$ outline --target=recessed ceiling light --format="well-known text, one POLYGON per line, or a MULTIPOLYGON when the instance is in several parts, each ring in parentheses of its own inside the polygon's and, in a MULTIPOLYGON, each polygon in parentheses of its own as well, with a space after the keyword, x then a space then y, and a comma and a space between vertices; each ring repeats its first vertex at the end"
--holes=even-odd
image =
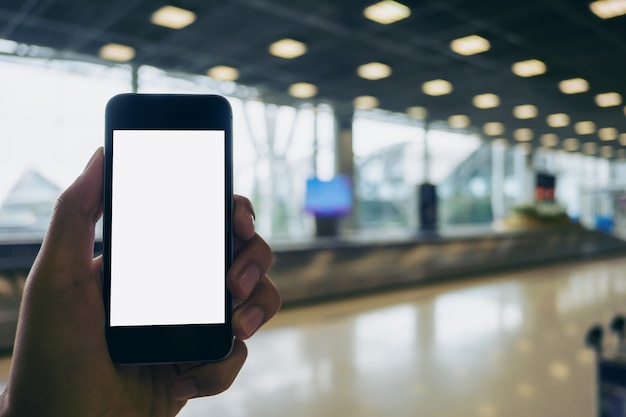
POLYGON ((588 155, 593 155, 597 153, 597 144, 594 142, 587 142, 583 144, 583 152, 588 155))
POLYGON ((356 108, 367 109, 373 109, 378 107, 379 105, 379 101, 376 97, 372 96, 364 95, 366 96, 360 96, 355 98, 353 102, 353 103, 356 108))
POLYGON ((500 104, 500 97, 495 94, 489 93, 485 93, 487 94, 482 94, 474 96, 473 101, 473 105, 478 108, 482 109, 486 109, 498 107, 500 104))
POLYGON ((626 146, 626 133, 621 133, 618 138, 619 138, 619 141, 622 146, 626 146))
POLYGON ((305 99, 311 98, 317 95, 317 91, 318 91, 317 87, 313 84, 304 82, 300 82, 292 84, 289 88, 289 94, 294 97, 298 98, 305 99))
POLYGON ((228 66, 223 65, 219 65, 211 68, 207 71, 207 75, 212 78, 217 80, 224 81, 234 81, 239 78, 239 72, 236 68, 228 66))
POLYGON ((410 8, 405 5, 395 1, 389 0, 384 0, 369 6, 364 11, 364 15, 369 19, 377 22, 381 24, 390 24, 409 17, 411 13, 410 8))
POLYGON ((196 15, 194 12, 184 9, 169 5, 166 5, 154 12, 151 17, 151 22, 156 25, 167 27, 173 29, 181 29, 193 23, 196 19, 196 15))
POLYGON ((606 141, 610 141, 614 140, 618 138, 619 133, 617 129, 613 127, 606 127, 598 130, 598 136, 601 140, 606 141))
POLYGON ((619 149, 617 152, 617 158, 621 161, 625 160, 626 158, 626 149, 619 149))
POLYGON ((290 38, 286 38, 275 42, 270 45, 269 50, 270 53, 275 56, 286 59, 292 59, 300 56, 306 53, 307 47, 304 43, 290 38))
POLYGON ((484 52, 490 50, 490 42, 486 39, 480 36, 475 35, 468 36, 456 39, 451 42, 450 46, 453 51, 464 56, 468 56, 484 52))
POLYGON ((114 61, 119 62, 127 62, 131 60, 135 57, 135 50, 133 47, 116 43, 110 43, 101 47, 99 54, 100 57, 106 60, 114 61))
POLYGON ((582 135, 593 134, 596 130, 596 126, 594 122, 590 121, 583 121, 575 123, 574 128, 577 134, 582 135))
POLYGON ((377 62, 370 62, 372 63, 365 64, 358 67, 357 72, 360 77, 366 79, 373 80, 377 80, 389 77, 391 75, 392 71, 390 66, 383 63, 377 62))
POLYGON ((439 96, 446 95, 452 92, 453 88, 452 84, 449 81, 441 79, 436 79, 423 83, 422 87, 422 91, 426 94, 432 96, 439 96))
POLYGON ((564 80, 559 83, 559 89, 565 94, 577 94, 585 92, 589 90, 589 83, 585 79, 579 78, 570 79, 564 80))
POLYGON ((568 115, 564 113, 555 113, 557 114, 552 114, 547 117, 547 124, 552 127, 556 128, 568 126, 570 123, 570 119, 568 115))
POLYGON ((459 115, 453 115, 448 118, 448 123, 452 128, 459 129, 464 129, 469 127, 470 125, 470 119, 467 115, 461 114, 457 114, 459 115))
POLYGON ((619 16, 626 14, 626 0, 599 0, 591 3, 589 6, 592 12, 602 19, 607 19, 619 16))
POLYGON ((579 142, 577 138, 568 138, 563 141, 563 148, 568 151, 577 151, 579 148, 579 142))
POLYGON ((530 60, 522 61, 515 63, 512 67, 512 71, 517 75, 521 77, 530 77, 540 75, 545 73, 547 69, 545 63, 539 60, 535 59, 530 60))
POLYGON ((534 136, 534 135, 533 131, 529 128, 519 128, 514 131, 514 138, 519 141, 522 142, 527 142, 532 140, 534 136))
POLYGON ((553 133, 548 133, 540 136, 540 141, 543 147, 553 147, 557 146, 559 142, 559 136, 553 133))
POLYGON ((605 146, 602 146, 600 149, 600 153, 602 157, 608 159, 612 158, 614 154, 614 150, 612 146, 607 146, 609 145, 605 146))
POLYGON ((503 134, 505 130, 505 127, 503 123, 499 122, 488 122, 483 125, 483 129, 484 133, 490 136, 499 136, 503 134))
POLYGON ((428 109, 422 106, 413 106, 408 108, 407 107, 406 113, 410 116, 414 118, 421 119, 426 119, 428 116, 428 109))
POLYGON ((622 101, 622 97, 619 93, 615 92, 608 92, 606 93, 599 94, 595 96, 596 104, 600 107, 611 107, 621 105, 622 101))
POLYGON ((531 119, 537 117, 538 114, 538 110, 536 106, 531 104, 527 104, 525 105, 521 105, 515 106, 513 110, 513 114, 516 118, 521 119, 531 119))

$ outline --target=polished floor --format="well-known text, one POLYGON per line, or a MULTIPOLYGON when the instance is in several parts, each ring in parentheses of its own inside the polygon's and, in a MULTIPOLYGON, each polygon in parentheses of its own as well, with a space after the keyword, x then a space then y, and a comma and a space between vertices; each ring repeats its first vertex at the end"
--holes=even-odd
POLYGON ((608 324, 615 314, 626 311, 626 259, 613 258, 556 265, 365 297, 300 308, 284 309, 272 323, 249 342, 249 359, 240 376, 228 392, 215 397, 191 401, 181 413, 183 417, 217 416, 226 417, 346 417, 419 416, 438 417, 555 416, 590 417, 595 415, 595 354, 584 347, 583 338, 588 328, 595 323, 608 324))

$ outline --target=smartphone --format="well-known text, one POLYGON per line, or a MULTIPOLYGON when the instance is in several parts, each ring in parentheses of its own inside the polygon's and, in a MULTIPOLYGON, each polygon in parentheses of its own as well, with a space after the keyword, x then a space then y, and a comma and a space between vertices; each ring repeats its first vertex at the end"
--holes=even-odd
POLYGON ((234 340, 231 327, 232 299, 225 283, 233 252, 232 211, 232 111, 226 98, 215 95, 122 94, 111 98, 106 107, 103 234, 103 288, 106 317, 106 337, 111 358, 115 363, 140 364, 200 362, 221 360, 230 354, 234 340))

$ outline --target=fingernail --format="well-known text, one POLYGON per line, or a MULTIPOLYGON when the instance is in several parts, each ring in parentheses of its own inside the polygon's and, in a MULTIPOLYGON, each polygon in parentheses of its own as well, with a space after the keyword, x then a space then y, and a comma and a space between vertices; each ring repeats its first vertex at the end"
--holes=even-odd
POLYGON ((100 151, 100 148, 98 148, 91 157, 85 167, 83 172, 87 171, 87 170, 90 166, 100 151))
POLYGON ((242 319, 242 328, 247 337, 250 337, 257 331, 264 319, 264 313, 260 308, 256 307, 251 307, 244 312, 242 319))
POLYGON ((260 278, 261 272, 259 268, 256 264, 249 264, 244 270, 239 279, 239 285, 243 293, 242 295, 244 299, 250 295, 257 283, 260 278))
POLYGON ((249 229, 250 227, 251 234, 254 234, 255 228, 255 223, 254 225, 255 220, 255 216, 254 212, 250 211, 251 210, 246 210, 246 219, 248 223, 249 229))
POLYGON ((197 385, 193 379, 190 378, 177 381, 173 384, 172 388, 172 392, 175 397, 179 400, 187 400, 194 397, 198 395, 199 391, 197 385))

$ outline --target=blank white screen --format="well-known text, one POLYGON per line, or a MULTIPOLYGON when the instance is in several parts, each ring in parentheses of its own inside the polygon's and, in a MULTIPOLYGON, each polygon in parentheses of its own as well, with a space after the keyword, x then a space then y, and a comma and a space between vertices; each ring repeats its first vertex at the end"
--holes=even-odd
POLYGON ((220 324, 225 322, 225 132, 217 130, 115 130, 113 134, 113 162, 111 224, 111 293, 110 326, 182 325, 187 324, 220 324))

